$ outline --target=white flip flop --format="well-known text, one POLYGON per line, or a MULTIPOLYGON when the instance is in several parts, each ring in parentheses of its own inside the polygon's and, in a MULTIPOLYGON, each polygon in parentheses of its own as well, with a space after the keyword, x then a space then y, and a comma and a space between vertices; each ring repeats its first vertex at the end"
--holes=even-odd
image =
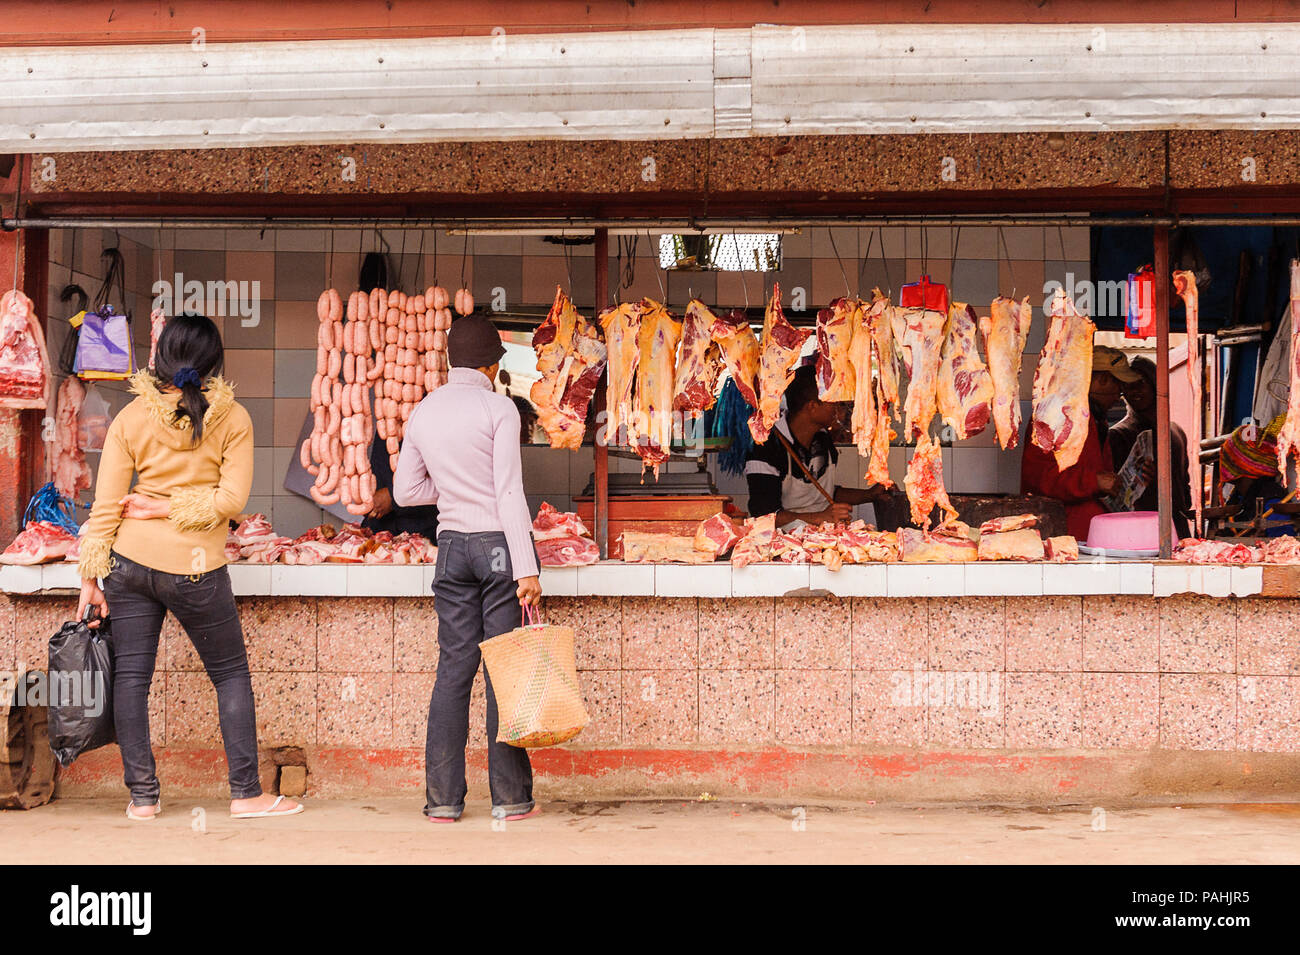
POLYGON ((133 821, 143 821, 141 822, 153 821, 162 811, 160 802, 156 804, 157 808, 153 815, 145 816, 134 814, 132 811, 134 804, 131 800, 126 809, 126 814, 127 818, 133 821))
POLYGON ((295 808, 276 812, 277 807, 285 800, 285 796, 279 795, 269 808, 260 811, 240 813, 232 813, 230 818, 241 819, 262 818, 276 816, 287 816, 301 813, 305 808, 302 803, 298 803, 295 808))

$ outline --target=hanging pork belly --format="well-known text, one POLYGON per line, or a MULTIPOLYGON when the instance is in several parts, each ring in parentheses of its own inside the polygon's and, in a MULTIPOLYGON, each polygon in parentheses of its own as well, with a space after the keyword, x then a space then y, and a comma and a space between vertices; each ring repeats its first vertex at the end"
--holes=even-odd
POLYGON ((538 411, 538 420, 547 434, 552 448, 579 449, 583 440, 588 405, 600 377, 606 366, 607 352, 598 328, 580 315, 567 295, 557 286, 555 301, 546 319, 534 334, 532 343, 538 358, 538 369, 543 375, 532 387, 530 396, 538 411))
POLYGON ((812 330, 796 329, 785 318, 780 301, 780 284, 775 282, 772 295, 767 306, 761 344, 758 393, 759 399, 758 409, 750 420, 750 431, 756 443, 761 444, 767 440, 771 430, 779 418, 781 398, 793 379, 801 351, 812 330))
MULTIPOLYGON (((637 429, 633 446, 645 465, 652 469, 657 480, 660 465, 668 460, 673 434, 673 406, 676 354, 682 335, 682 320, 668 311, 662 304, 650 299, 643 299, 640 306, 641 317, 637 340, 639 353, 632 424, 637 429)), ((629 439, 633 438, 629 426, 629 439)))
POLYGON ((994 393, 992 413, 1000 446, 1008 450, 1018 446, 1021 421, 1020 398, 1020 378, 1023 353, 1031 326, 1032 312, 1027 295, 1021 302, 999 296, 993 300, 989 316, 980 318, 980 328, 985 348, 994 393))
POLYGON ((43 334, 32 301, 21 291, 13 289, 0 296, 0 407, 19 409, 45 409, 49 403, 50 367, 43 334))
POLYGON ((688 305, 682 328, 681 349, 677 367, 674 389, 673 409, 697 418, 716 403, 716 385, 722 369, 721 347, 711 339, 711 331, 718 318, 701 302, 693 299, 688 305))
POLYGON ((1058 470, 1064 470, 1077 463, 1091 425, 1088 401, 1091 378, 1094 323, 1076 310, 1073 300, 1061 289, 1057 289, 1049 310, 1050 314, 1048 336, 1036 370, 1033 386, 1032 440, 1035 446, 1054 454, 1058 470))
POLYGON ((938 377, 937 402, 939 412, 958 440, 963 440, 984 430, 990 416, 994 393, 993 384, 986 365, 979 355, 976 339, 978 320, 974 310, 967 303, 955 302, 950 306, 947 330, 942 350, 938 377))

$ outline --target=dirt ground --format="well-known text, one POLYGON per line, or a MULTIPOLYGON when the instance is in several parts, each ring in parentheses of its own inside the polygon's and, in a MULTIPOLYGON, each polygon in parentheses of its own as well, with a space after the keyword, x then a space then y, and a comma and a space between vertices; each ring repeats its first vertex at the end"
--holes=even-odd
POLYGON ((125 799, 62 799, 36 810, 0 812, 0 862, 221 864, 226 863, 686 863, 1300 863, 1300 804, 1261 803, 1102 809, 1094 807, 920 806, 782 802, 651 800, 545 802, 541 816, 519 823, 493 825, 487 804, 471 802, 458 825, 434 825, 423 820, 417 800, 307 800, 307 813, 275 820, 231 821, 226 804, 214 801, 167 803, 155 823, 134 823, 124 818, 125 799))

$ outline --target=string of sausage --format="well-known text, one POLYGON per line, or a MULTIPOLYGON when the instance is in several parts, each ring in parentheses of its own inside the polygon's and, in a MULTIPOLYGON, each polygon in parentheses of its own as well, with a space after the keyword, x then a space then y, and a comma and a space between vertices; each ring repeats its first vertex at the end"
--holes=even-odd
MULTIPOLYGON (((299 450, 302 465, 316 478, 310 494, 324 507, 342 501, 350 514, 363 515, 371 510, 378 481, 370 468, 370 443, 375 436, 384 441, 394 471, 408 419, 421 398, 447 381, 447 333, 452 321, 449 294, 442 287, 430 286, 423 295, 376 289, 370 293, 352 292, 345 310, 339 293, 332 288, 322 293, 317 306, 319 323, 317 369, 311 388, 312 433, 299 450), (371 390, 375 392, 372 411, 371 390)), ((473 299, 467 289, 456 291, 454 305, 462 316, 473 310, 473 299)))

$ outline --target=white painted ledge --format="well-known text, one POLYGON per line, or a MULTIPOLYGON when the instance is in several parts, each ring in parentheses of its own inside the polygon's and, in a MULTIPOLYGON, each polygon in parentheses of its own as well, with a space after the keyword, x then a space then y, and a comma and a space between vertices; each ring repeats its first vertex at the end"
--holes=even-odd
MULTIPOLYGON (((1131 595, 1165 597, 1181 594, 1247 597, 1264 592, 1265 566, 1226 566, 1083 559, 1075 563, 976 562, 961 564, 879 564, 846 565, 835 573, 820 565, 761 563, 738 569, 725 562, 702 565, 668 564, 631 564, 607 560, 591 566, 542 569, 543 593, 552 596, 657 596, 667 598, 702 598, 803 596, 878 597, 950 597, 1071 595, 1131 595)), ((235 593, 240 596, 412 597, 431 596, 435 565, 268 565, 237 563, 228 565, 235 593)), ((68 593, 80 587, 74 564, 62 562, 30 567, 0 566, 0 592, 13 594, 68 593)))

